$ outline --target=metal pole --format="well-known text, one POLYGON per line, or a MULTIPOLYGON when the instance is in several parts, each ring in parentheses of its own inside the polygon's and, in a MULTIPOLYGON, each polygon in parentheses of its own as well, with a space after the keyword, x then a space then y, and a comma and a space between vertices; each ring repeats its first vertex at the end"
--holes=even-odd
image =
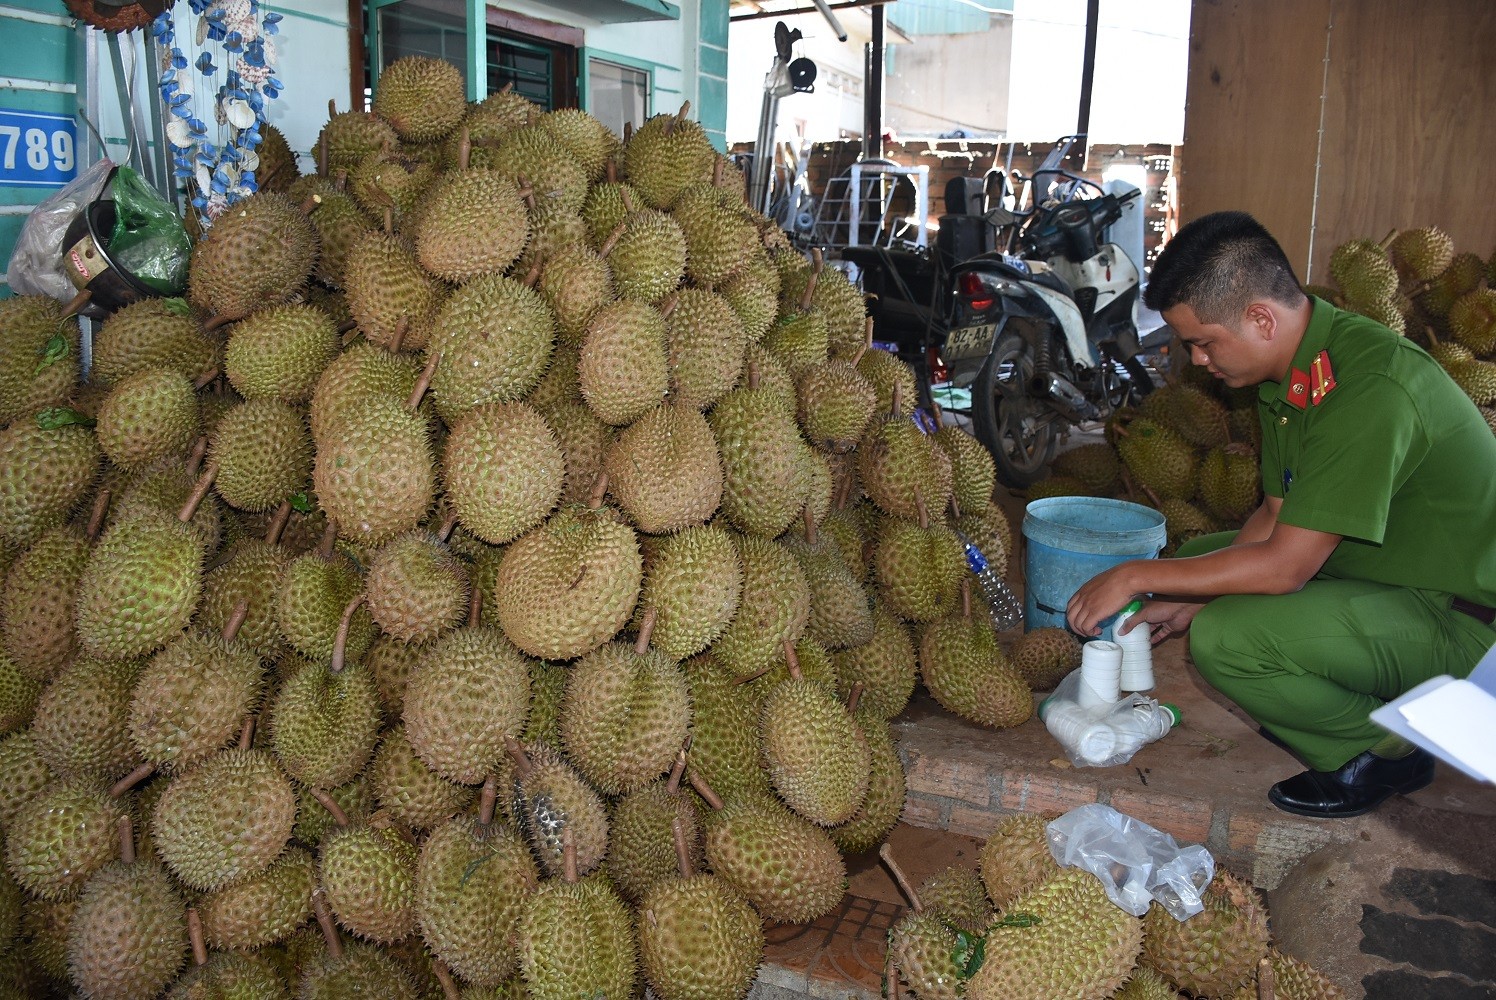
POLYGON ((871 10, 872 27, 871 41, 866 49, 863 158, 878 159, 883 158, 883 123, 886 7, 880 5, 871 10))
POLYGON ((1085 136, 1089 135, 1089 122, 1091 110, 1096 56, 1100 0, 1088 0, 1084 54, 1078 120, 1076 135, 1085 136))
POLYGON ((766 215, 770 214, 772 191, 771 178, 775 156, 775 139, 779 98, 772 83, 780 74, 782 67, 781 61, 776 58, 770 78, 766 83, 761 110, 759 130, 755 146, 749 188, 749 203, 766 215))

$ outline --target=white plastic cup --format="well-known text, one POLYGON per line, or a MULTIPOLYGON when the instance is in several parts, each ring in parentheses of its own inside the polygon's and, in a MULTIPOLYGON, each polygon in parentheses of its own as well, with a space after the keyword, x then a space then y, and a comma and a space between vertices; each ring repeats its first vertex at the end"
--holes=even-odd
POLYGON ((1151 628, 1147 623, 1140 623, 1130 631, 1124 634, 1119 629, 1132 616, 1125 613, 1118 618, 1114 631, 1115 641, 1123 650, 1119 687, 1124 692, 1144 692, 1152 690, 1155 683, 1153 671, 1151 628))
POLYGON ((1117 703, 1121 696, 1120 684, 1123 656, 1123 648, 1115 642, 1094 640, 1084 644, 1082 651, 1081 675, 1077 700, 1082 708, 1099 708, 1117 703))
POLYGON ((1096 764, 1106 760, 1114 754, 1118 740, 1117 732, 1108 724, 1097 721, 1093 715, 1073 703, 1051 703, 1044 713, 1043 720, 1049 732, 1070 752, 1085 762, 1096 764))

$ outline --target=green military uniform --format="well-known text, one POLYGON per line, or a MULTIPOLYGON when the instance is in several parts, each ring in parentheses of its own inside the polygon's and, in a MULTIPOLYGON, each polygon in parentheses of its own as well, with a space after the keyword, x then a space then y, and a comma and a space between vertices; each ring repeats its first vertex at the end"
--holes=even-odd
MULTIPOLYGON (((1318 770, 1334 770, 1387 735, 1368 718, 1370 712, 1425 680, 1444 673, 1464 678, 1496 640, 1496 630, 1481 620, 1483 608, 1496 607, 1496 439, 1476 408, 1426 352, 1379 324, 1315 299, 1311 321, 1285 381, 1259 386, 1263 489, 1282 500, 1279 522, 1344 536, 1315 578, 1293 595, 1227 595, 1211 601, 1191 624, 1190 651, 1202 675, 1318 770)), ((1198 537, 1178 550, 1181 558, 1229 545, 1232 533, 1198 537)))

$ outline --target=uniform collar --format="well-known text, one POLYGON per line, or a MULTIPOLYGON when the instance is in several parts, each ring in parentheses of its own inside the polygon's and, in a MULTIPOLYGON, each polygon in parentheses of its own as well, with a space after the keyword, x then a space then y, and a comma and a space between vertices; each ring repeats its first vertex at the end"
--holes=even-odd
POLYGON ((1327 349, 1333 319, 1334 307, 1316 296, 1310 296, 1313 308, 1310 321, 1291 363, 1290 369, 1281 382, 1264 382, 1259 385, 1259 401, 1269 405, 1281 405, 1296 409, 1303 409, 1308 400, 1300 400, 1297 404, 1290 401, 1289 394, 1295 381, 1294 372, 1307 374, 1311 372, 1313 360, 1322 351, 1327 349))

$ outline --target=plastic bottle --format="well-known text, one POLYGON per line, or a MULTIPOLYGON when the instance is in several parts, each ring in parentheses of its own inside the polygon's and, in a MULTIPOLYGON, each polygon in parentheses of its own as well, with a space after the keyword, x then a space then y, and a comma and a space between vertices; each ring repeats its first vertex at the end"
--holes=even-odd
POLYGON ((1105 723, 1111 727, 1116 737, 1115 754, 1129 757, 1144 745, 1165 736, 1182 718, 1177 706, 1139 697, 1131 706, 1121 706, 1105 718, 1105 723))
POLYGON ((1019 625, 1023 619, 1023 606, 1005 582, 990 565, 981 550, 963 533, 957 532, 965 548, 965 555, 969 567, 977 579, 979 587, 988 606, 990 616, 994 626, 999 631, 1005 631, 1019 625))
POLYGON ((1121 631, 1126 622, 1142 608, 1141 602, 1135 601, 1127 606, 1119 615, 1113 627, 1114 640, 1122 649, 1120 688, 1122 692, 1147 692, 1155 686, 1153 671, 1151 629, 1147 623, 1142 623, 1125 634, 1121 631))

